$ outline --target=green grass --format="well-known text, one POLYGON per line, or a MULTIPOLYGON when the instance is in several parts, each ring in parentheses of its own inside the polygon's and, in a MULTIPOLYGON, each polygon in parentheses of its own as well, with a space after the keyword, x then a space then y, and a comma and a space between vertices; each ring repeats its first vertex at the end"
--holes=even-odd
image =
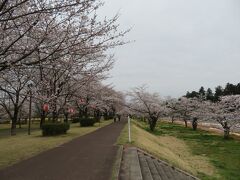
POLYGON ((122 154, 123 150, 123 146, 119 146, 118 149, 115 161, 113 166, 112 171, 111 179, 114 180, 118 179, 120 167, 121 166, 122 154))
POLYGON ((119 137, 118 136, 117 144, 119 145, 123 145, 128 144, 128 125, 125 125, 125 126, 122 131, 119 137))
MULTIPOLYGON (((166 123, 163 123, 158 126, 157 131, 166 134, 174 136, 184 140, 188 144, 191 149, 193 154, 201 154, 207 156, 216 168, 223 179, 240 179, 240 141, 233 139, 225 140, 222 136, 211 133, 201 130, 196 131, 196 132, 189 128, 185 128, 179 125, 174 125, 166 123)), ((210 177, 202 177, 208 179, 215 179, 210 177)))
MULTIPOLYGON (((203 179, 217 179, 236 180, 240 180, 240 141, 235 139, 224 140, 222 136, 218 135, 202 130, 193 131, 191 128, 186 128, 181 125, 164 122, 159 122, 153 134, 149 129, 146 123, 137 123, 137 125, 141 127, 150 133, 156 136, 161 138, 172 137, 176 138, 182 141, 186 144, 190 151, 191 155, 200 157, 205 158, 215 167, 216 171, 211 175, 207 173, 201 172, 198 171, 197 176, 203 179)), ((169 147, 172 146, 170 142, 169 147)))
MULTIPOLYGON (((22 160, 26 159, 35 155, 39 153, 58 146, 71 140, 75 138, 86 134, 94 131, 98 129, 111 123, 113 121, 103 121, 100 125, 97 123, 92 127, 81 127, 80 128, 79 123, 73 124, 71 124, 71 127, 67 134, 58 136, 50 137, 42 137, 41 132, 38 128, 38 130, 34 130, 30 136, 23 130, 27 127, 23 127, 22 133, 19 133, 15 136, 5 136, 0 138, 0 169, 9 166, 22 160)), ((3 125, 5 126, 0 126, 0 131, 5 131, 7 125, 3 125)), ((36 127, 37 129, 37 124, 36 127)))
MULTIPOLYGON (((11 124, 0 124, 0 139, 2 138, 6 138, 4 137, 10 136, 11 132, 10 130, 11 126, 11 124)), ((22 124, 20 129, 18 125, 17 126, 16 131, 17 135, 19 134, 23 134, 28 132, 28 124, 22 124)), ((31 131, 35 131, 40 129, 39 127, 39 123, 33 122, 35 123, 31 124, 31 131)))

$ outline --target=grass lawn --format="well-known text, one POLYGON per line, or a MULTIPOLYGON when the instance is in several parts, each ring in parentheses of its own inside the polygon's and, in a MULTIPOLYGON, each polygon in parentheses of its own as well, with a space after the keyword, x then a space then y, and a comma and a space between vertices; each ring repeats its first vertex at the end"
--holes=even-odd
MULTIPOLYGON (((8 136, 11 136, 11 130, 10 132, 11 124, 0 124, 0 139, 4 138, 8 136)), ((22 134, 27 134, 28 130, 28 124, 22 124, 20 129, 18 125, 17 126, 16 131, 17 135, 22 134)), ((39 129, 39 123, 34 122, 34 123, 31 124, 31 129, 32 133, 34 131, 39 131, 40 127, 39 129)))
MULTIPOLYGON (((222 136, 218 135, 202 130, 194 131, 190 128, 186 128, 181 125, 163 122, 159 122, 154 133, 150 133, 148 126, 144 123, 134 122, 132 126, 132 133, 133 145, 137 146, 162 159, 202 179, 213 179, 240 180, 240 141, 234 139, 224 140, 222 136)), ((121 144, 127 144, 127 127, 125 127, 118 141, 121 144)))
MULTIPOLYGON (((33 156, 39 153, 58 146, 77 137, 81 136, 94 131, 111 123, 113 121, 102 121, 104 122, 94 124, 94 127, 81 127, 80 128, 79 123, 73 124, 71 124, 71 127, 67 134, 58 136, 48 137, 42 137, 41 135, 41 131, 39 130, 34 130, 30 136, 29 135, 28 136, 26 130, 25 133, 20 133, 15 136, 10 136, 0 137, 0 168, 5 168, 3 167, 9 166, 15 163, 25 159, 33 156)), ((0 131, 5 131, 6 128, 2 126, 2 130, 1 128, 0 131)), ((25 128, 27 127, 23 127, 23 129, 25 128)))

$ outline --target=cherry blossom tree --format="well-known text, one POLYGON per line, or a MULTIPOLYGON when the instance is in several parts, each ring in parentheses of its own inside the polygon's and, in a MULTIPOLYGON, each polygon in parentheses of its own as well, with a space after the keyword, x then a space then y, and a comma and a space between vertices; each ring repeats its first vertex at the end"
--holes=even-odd
POLYGON ((180 118, 182 118, 185 124, 185 127, 189 126, 188 125, 188 121, 191 120, 192 120, 193 129, 196 130, 197 126, 198 118, 199 114, 201 114, 201 112, 199 108, 200 104, 200 100, 199 100, 195 98, 190 98, 182 97, 178 99, 179 100, 175 102, 175 111, 179 114, 180 118))
POLYGON ((166 102, 161 98, 160 98, 159 94, 155 93, 151 93, 147 92, 145 87, 144 86, 142 87, 138 87, 133 90, 133 91, 128 93, 128 95, 130 99, 129 103, 127 105, 131 110, 148 118, 148 120, 149 126, 151 131, 154 131, 156 124, 158 120, 161 116, 165 116, 167 112, 166 102))
POLYGON ((16 133, 16 125, 19 117, 19 113, 23 105, 27 99, 29 95, 29 86, 31 82, 31 75, 30 77, 31 72, 27 73, 25 73, 27 70, 30 71, 29 69, 25 70, 17 68, 15 68, 10 70, 6 73, 4 75, 0 76, 0 94, 1 92, 0 105, 5 111, 8 115, 8 116, 11 120, 11 135, 15 135, 16 133))
POLYGON ((3 71, 14 66, 24 66, 34 65, 49 60, 49 59, 57 61, 59 57, 74 55, 81 59, 81 57, 91 55, 105 51, 109 48, 111 48, 124 43, 120 40, 115 40, 118 38, 123 36, 127 31, 121 32, 118 31, 118 25, 116 24, 118 16, 100 21, 97 15, 97 10, 104 4, 100 1, 86 0, 83 1, 79 0, 58 0, 50 1, 46 0, 40 1, 20 0, 7 1, 9 0, 0 1, 0 42, 1 46, 0 51, 0 71, 3 71))
POLYGON ((111 86, 107 85, 103 85, 101 82, 97 81, 91 81, 86 85, 81 88, 78 92, 81 91, 80 96, 81 97, 77 96, 75 104, 76 102, 77 109, 79 109, 79 112, 80 116, 83 115, 88 116, 88 110, 92 110, 91 111, 97 120, 100 120, 100 117, 102 113, 106 118, 110 117, 113 118, 116 114, 119 110, 120 111, 123 106, 124 102, 124 98, 123 94, 114 90, 111 86))
POLYGON ((239 120, 240 118, 240 96, 238 95, 232 95, 228 96, 222 96, 218 102, 204 101, 202 101, 198 99, 193 99, 181 98, 176 109, 180 110, 181 115, 184 120, 186 125, 188 120, 192 119, 192 124, 194 129, 196 129, 198 120, 215 123, 215 122, 219 123, 222 127, 224 131, 224 138, 228 138, 230 133, 234 128, 235 127, 239 126, 240 122, 239 120))
POLYGON ((204 104, 204 108, 205 112, 203 117, 205 121, 211 122, 215 122, 219 123, 222 127, 224 131, 224 138, 229 138, 229 135, 233 128, 240 125, 240 95, 230 95, 228 96, 223 96, 221 97, 219 102, 215 103, 209 102, 205 102, 204 104))
POLYGON ((175 118, 180 118, 181 113, 180 113, 179 109, 180 103, 179 105, 179 100, 174 98, 168 98, 167 101, 167 107, 169 110, 168 116, 172 117, 171 118, 172 123, 174 122, 175 118))

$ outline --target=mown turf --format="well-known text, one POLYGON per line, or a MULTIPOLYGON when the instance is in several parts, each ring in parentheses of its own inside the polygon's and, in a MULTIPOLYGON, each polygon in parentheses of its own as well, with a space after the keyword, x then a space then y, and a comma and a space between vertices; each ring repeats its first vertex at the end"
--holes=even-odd
MULTIPOLYGON (((11 124, 0 124, 0 139, 3 138, 10 136, 11 136, 11 124)), ((27 134, 28 132, 28 124, 22 124, 20 129, 18 125, 17 124, 16 133, 18 135, 23 134, 27 134)), ((40 127, 39 123, 34 122, 34 123, 31 124, 31 132, 38 131, 40 129, 39 125, 40 127)))
MULTIPOLYGON (((236 180, 240 180, 240 141, 233 139, 225 140, 222 136, 218 135, 202 130, 193 131, 191 128, 186 128, 181 125, 163 122, 159 122, 153 134, 159 136, 172 136, 184 140, 191 150, 191 153, 195 155, 199 155, 207 157, 214 166, 215 166, 220 177, 217 177, 216 175, 210 176, 205 175, 207 174, 197 174, 202 179, 217 179, 236 180)), ((141 123, 146 131, 150 132, 147 125, 141 123)))

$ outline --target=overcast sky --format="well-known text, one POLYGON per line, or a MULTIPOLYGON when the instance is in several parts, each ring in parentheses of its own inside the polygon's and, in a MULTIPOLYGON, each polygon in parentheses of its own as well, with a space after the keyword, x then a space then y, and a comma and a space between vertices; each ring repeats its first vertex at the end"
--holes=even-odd
POLYGON ((114 68, 111 72, 112 77, 107 82, 113 82, 117 90, 126 90, 144 84, 148 84, 150 91, 158 92, 163 96, 169 95, 175 97, 183 95, 187 91, 198 90, 200 86, 209 87, 213 88, 218 85, 225 85, 227 82, 236 83, 240 82, 240 0, 105 0, 105 5, 102 10, 106 16, 112 16, 119 11, 121 15, 119 21, 122 29, 132 27, 131 32, 125 37, 129 40, 135 40, 136 42, 114 49, 116 61, 114 68))

